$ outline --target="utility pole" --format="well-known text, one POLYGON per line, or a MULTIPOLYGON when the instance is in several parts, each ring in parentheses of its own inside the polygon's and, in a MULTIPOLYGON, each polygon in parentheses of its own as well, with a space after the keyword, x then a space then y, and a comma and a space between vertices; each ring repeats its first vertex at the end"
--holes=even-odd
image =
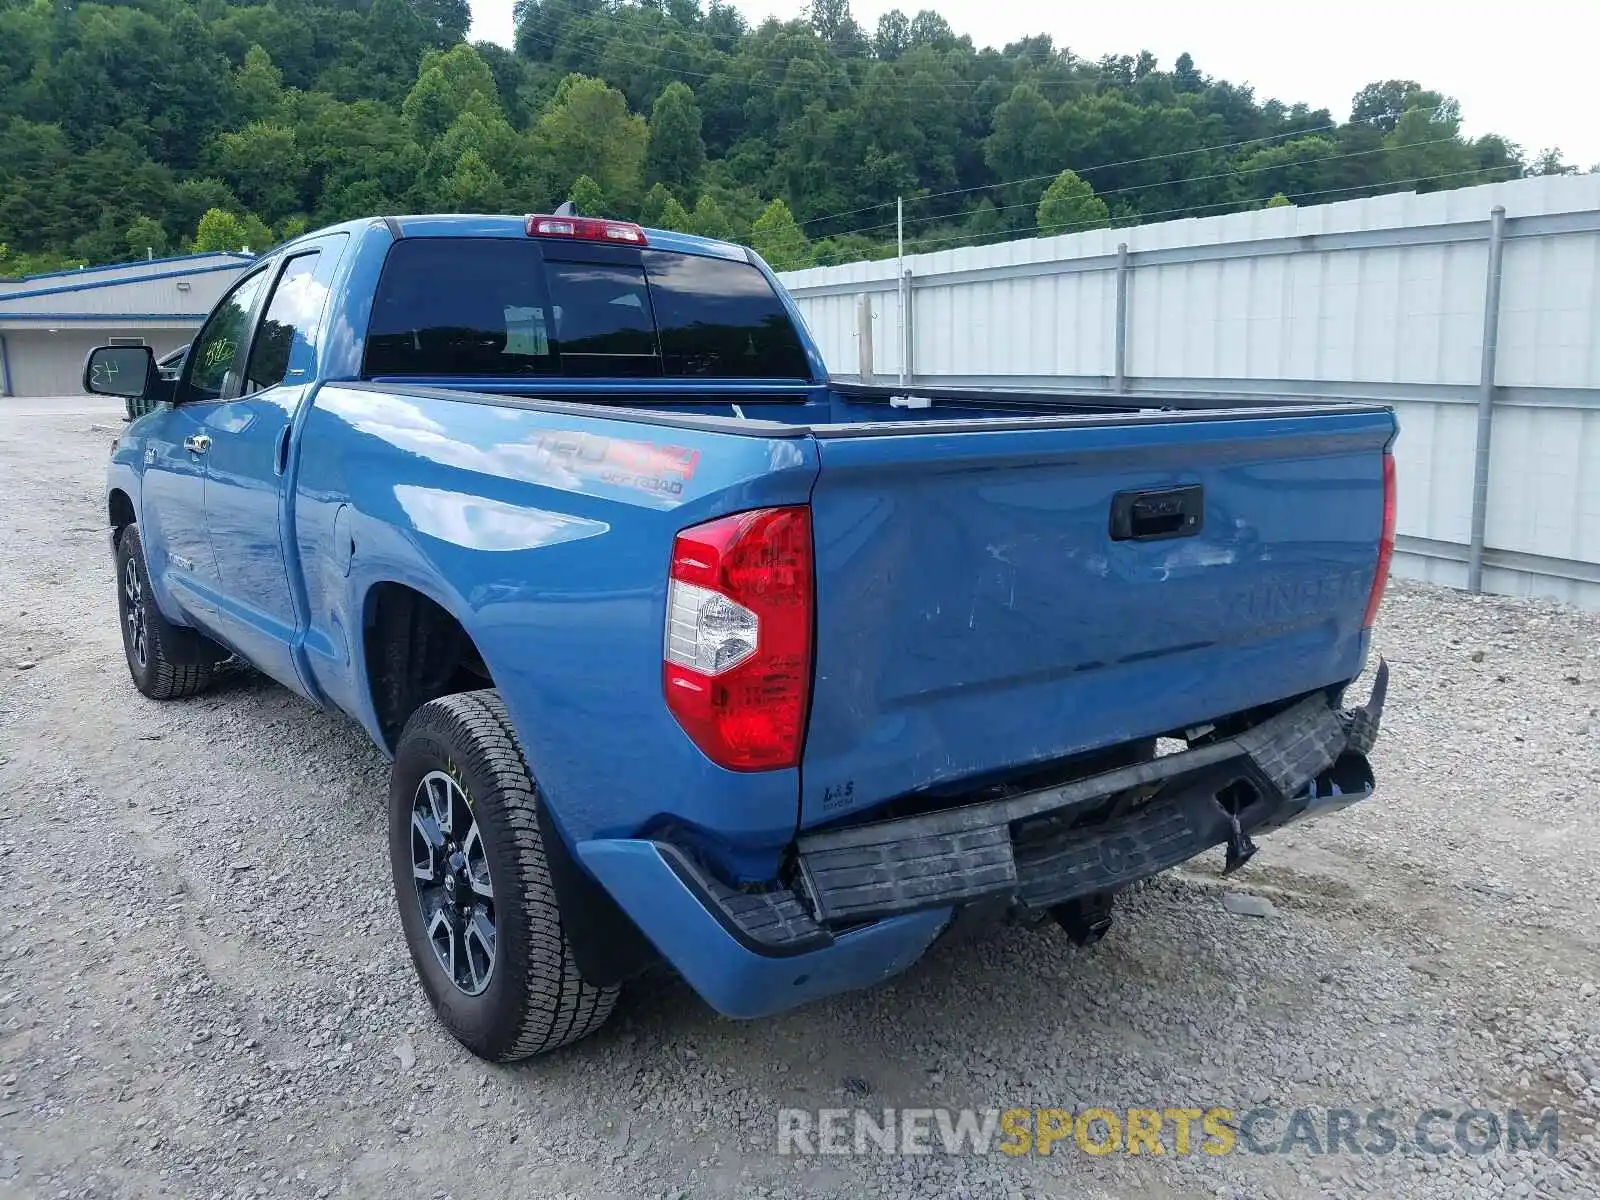
POLYGON ((899 349, 899 382, 902 388, 907 384, 910 372, 909 355, 906 335, 907 323, 907 309, 910 299, 910 289, 906 278, 904 258, 903 197, 897 196, 897 261, 898 307, 897 338, 899 349))

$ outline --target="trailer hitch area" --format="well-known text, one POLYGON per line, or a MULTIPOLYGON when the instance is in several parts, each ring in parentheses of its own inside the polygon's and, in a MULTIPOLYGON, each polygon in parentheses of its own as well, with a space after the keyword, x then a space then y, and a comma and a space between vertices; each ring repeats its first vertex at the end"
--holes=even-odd
POLYGON ((1082 947, 1090 946, 1101 940, 1111 927, 1114 892, 1105 891, 1074 898, 1054 906, 1049 910, 1052 917, 1075 945, 1082 947))
POLYGON ((1218 797, 1217 802, 1229 823, 1228 839, 1226 845, 1223 875, 1229 876, 1245 865, 1257 852, 1257 846, 1241 826, 1237 806, 1218 797))

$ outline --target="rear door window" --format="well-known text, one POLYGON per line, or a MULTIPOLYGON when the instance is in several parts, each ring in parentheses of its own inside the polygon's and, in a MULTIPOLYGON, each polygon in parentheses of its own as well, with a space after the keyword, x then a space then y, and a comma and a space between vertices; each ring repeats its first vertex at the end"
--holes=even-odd
POLYGON ((309 342, 312 338, 326 299, 326 288, 316 280, 318 251, 290 258, 279 277, 251 347, 245 377, 244 392, 248 394, 281 384, 288 375, 290 357, 296 335, 309 342))
POLYGON ((366 345, 366 376, 520 377, 534 375, 598 378, 693 377, 796 380, 809 378, 810 367, 793 321, 763 274, 748 263, 657 250, 512 239, 409 238, 391 247, 376 293, 366 345))

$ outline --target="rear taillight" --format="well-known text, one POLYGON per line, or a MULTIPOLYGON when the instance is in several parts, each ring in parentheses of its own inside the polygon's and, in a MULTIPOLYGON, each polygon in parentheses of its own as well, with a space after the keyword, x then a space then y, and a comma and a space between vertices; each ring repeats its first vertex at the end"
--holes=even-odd
POLYGON ((715 763, 730 770, 751 771, 793 767, 799 762, 810 689, 814 585, 810 510, 801 506, 755 510, 726 517, 681 532, 674 541, 667 607, 663 678, 667 706, 696 745, 715 763))
POLYGON ((634 223, 587 217, 530 215, 526 219, 526 231, 529 236, 563 238, 577 240, 617 243, 642 246, 648 244, 643 228, 634 223))
POLYGON ((1362 626, 1369 629, 1374 625, 1388 579, 1395 546, 1397 503, 1397 489, 1395 465, 1392 454, 1386 452, 1383 457, 1383 510, 1377 567, 1362 626))

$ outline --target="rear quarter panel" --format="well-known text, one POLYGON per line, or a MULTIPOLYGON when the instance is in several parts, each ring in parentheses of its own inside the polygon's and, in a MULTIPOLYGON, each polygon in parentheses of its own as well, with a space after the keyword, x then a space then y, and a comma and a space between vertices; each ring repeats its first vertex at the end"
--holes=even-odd
POLYGON ((681 827, 718 831, 711 849, 736 875, 770 876, 778 847, 793 835, 799 784, 794 771, 741 774, 716 768, 692 744, 665 708, 660 681, 666 585, 672 538, 682 527, 743 508, 806 502, 817 471, 815 443, 807 437, 713 432, 602 414, 583 416, 478 402, 424 390, 328 383, 318 394, 306 420, 296 489, 296 536, 311 620, 305 650, 317 688, 379 738, 361 642, 371 589, 386 580, 411 586, 451 612, 472 636, 509 708, 529 761, 564 834, 572 841, 634 835, 662 824, 670 812, 681 827))

